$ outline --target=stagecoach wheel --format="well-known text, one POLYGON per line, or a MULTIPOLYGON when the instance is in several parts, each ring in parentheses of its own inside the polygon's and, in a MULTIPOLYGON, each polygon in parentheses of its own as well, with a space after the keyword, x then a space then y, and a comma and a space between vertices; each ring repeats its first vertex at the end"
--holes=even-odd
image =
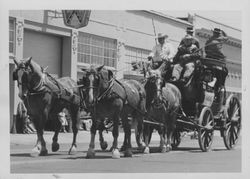
POLYGON ((177 148, 181 142, 181 134, 179 130, 175 130, 172 137, 172 144, 171 145, 173 149, 177 149, 177 148))
POLYGON ((210 108, 206 107, 204 107, 201 112, 200 114, 199 121, 199 125, 203 126, 205 128, 199 127, 198 132, 198 137, 199 145, 202 151, 205 152, 209 151, 211 148, 212 143, 213 139, 214 131, 214 120, 212 112, 210 108))
POLYGON ((227 149, 229 150, 233 149, 236 145, 238 141, 240 133, 241 127, 241 112, 240 103, 238 99, 238 98, 233 95, 231 95, 228 99, 226 103, 225 113, 227 114, 225 123, 225 129, 223 135, 223 137, 224 143, 227 149))

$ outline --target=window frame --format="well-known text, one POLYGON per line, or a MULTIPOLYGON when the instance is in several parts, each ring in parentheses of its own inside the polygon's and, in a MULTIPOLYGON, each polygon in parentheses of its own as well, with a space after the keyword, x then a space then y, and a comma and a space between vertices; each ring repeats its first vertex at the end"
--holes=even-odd
POLYGON ((127 45, 126 47, 125 45, 125 62, 127 67, 125 71, 132 71, 132 68, 131 63, 134 61, 138 62, 139 60, 139 62, 144 61, 144 62, 147 61, 147 58, 149 54, 151 51, 152 50, 144 49, 140 48, 127 45), (136 52, 136 54, 135 55, 132 53, 136 52), (135 58, 135 60, 132 59, 135 58), (139 56, 137 55, 140 54, 139 56))
POLYGON ((16 20, 15 18, 11 18, 10 16, 9 21, 9 57, 12 58, 15 56, 16 50, 16 20), (13 34, 13 41, 10 41, 10 35, 11 31, 13 34), (10 52, 10 43, 13 43, 13 47, 12 52, 10 52), (13 24, 13 29, 10 29, 10 24, 12 20, 13 24))
POLYGON ((84 66, 93 64, 96 65, 100 65, 105 64, 105 66, 112 69, 116 69, 117 67, 117 40, 115 39, 99 36, 96 35, 83 32, 79 32, 78 41, 77 59, 77 63, 84 66), (82 54, 84 58, 84 55, 89 56, 89 58, 87 62, 81 61, 81 56, 82 54), (80 50, 85 46, 89 47, 89 51, 88 53, 80 50), (106 44, 112 44, 113 47, 105 46, 105 42, 109 42, 106 44), (82 38, 88 38, 87 42, 84 42, 84 39, 80 39, 82 35, 82 38), (105 56, 105 50, 108 50, 108 56, 105 56), (97 44, 99 40, 100 43, 101 41, 101 44, 97 44), (108 59, 108 63, 104 61, 108 59), (101 58, 101 62, 98 63, 98 62, 101 58), (93 52, 95 48, 96 52, 93 52), (110 56, 112 55, 114 54, 114 57, 110 56))

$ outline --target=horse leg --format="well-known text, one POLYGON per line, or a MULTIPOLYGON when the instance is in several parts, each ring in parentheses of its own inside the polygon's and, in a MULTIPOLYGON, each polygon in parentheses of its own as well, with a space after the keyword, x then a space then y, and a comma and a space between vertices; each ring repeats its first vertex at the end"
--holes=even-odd
POLYGON ((80 123, 79 119, 80 121, 79 112, 79 108, 74 106, 75 107, 71 107, 71 111, 70 109, 71 115, 72 124, 73 138, 72 144, 71 146, 68 153, 69 155, 71 154, 75 154, 77 151, 76 139, 78 131, 79 121, 80 123))
POLYGON ((143 117, 142 117, 138 115, 137 118, 138 119, 137 124, 135 127, 135 130, 136 140, 139 150, 143 151, 143 150, 145 146, 145 145, 142 140, 143 130, 143 117))
POLYGON ((95 149, 94 151, 95 146, 95 142, 96 128, 96 120, 93 116, 93 122, 90 130, 91 132, 91 137, 89 147, 87 153, 86 158, 94 158, 95 156, 95 149))
MULTIPOLYGON (((48 154, 48 152, 46 148, 46 144, 44 139, 43 136, 44 122, 47 116, 47 114, 43 114, 42 116, 35 116, 37 117, 36 119, 38 120, 34 120, 34 122, 37 132, 37 142, 35 146, 32 150, 30 155, 34 157, 40 156, 44 156, 48 154)), ((48 111, 43 112, 45 113, 48 111)))
POLYGON ((160 127, 158 130, 158 132, 160 136, 160 150, 163 154, 164 153, 166 152, 166 148, 164 134, 165 133, 163 127, 160 127))
POLYGON ((99 138, 100 146, 102 150, 106 150, 106 149, 108 146, 107 142, 104 140, 103 134, 103 130, 99 129, 99 138))
POLYGON ((132 157, 132 152, 131 147, 132 149, 131 140, 131 121, 128 120, 128 116, 126 115, 124 115, 122 120, 124 125, 123 124, 124 128, 124 132, 126 137, 125 136, 126 140, 126 143, 124 145, 125 150, 124 155, 124 157, 132 157))
POLYGON ((58 141, 58 135, 61 128, 61 123, 58 119, 56 115, 53 115, 53 119, 55 119, 55 131, 54 135, 52 139, 53 143, 52 141, 52 152, 55 152, 59 150, 60 146, 57 141, 58 141))
POLYGON ((120 157, 120 153, 118 149, 118 142, 119 130, 118 126, 119 128, 119 116, 118 114, 120 113, 116 112, 114 115, 113 120, 113 125, 114 123, 113 128, 112 134, 113 136, 113 145, 112 158, 117 159, 121 158, 120 157))
POLYGON ((150 129, 149 124, 144 124, 143 132, 144 134, 144 139, 145 145, 144 154, 149 154, 150 153, 149 144, 149 134, 150 136, 149 132, 150 134, 150 129))
POLYGON ((126 132, 125 131, 126 125, 128 124, 126 124, 128 117, 128 115, 124 113, 122 114, 121 115, 122 123, 124 130, 124 140, 122 145, 120 149, 120 151, 125 151, 127 149, 128 141, 128 136, 126 132))
POLYGON ((169 119, 169 124, 167 125, 166 138, 165 136, 166 143, 165 141, 166 145, 166 151, 168 152, 172 150, 171 142, 173 133, 176 127, 176 120, 177 116, 176 114, 172 114, 169 119))

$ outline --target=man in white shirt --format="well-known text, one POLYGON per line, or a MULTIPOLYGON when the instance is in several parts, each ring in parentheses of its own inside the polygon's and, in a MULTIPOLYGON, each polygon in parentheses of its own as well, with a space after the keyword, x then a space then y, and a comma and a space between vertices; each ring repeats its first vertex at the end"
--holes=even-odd
POLYGON ((170 62, 172 62, 174 55, 175 57, 175 52, 174 48, 168 39, 168 35, 160 33, 159 33, 157 37, 159 43, 154 46, 151 53, 149 54, 148 59, 149 60, 152 62, 152 68, 155 69, 159 69, 161 72, 163 77, 168 64, 170 65, 170 62))

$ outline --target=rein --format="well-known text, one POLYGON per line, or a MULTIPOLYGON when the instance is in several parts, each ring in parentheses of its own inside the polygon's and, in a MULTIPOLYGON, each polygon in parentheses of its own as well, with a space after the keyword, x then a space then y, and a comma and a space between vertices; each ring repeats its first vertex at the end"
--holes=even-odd
POLYGON ((109 87, 100 95, 99 96, 97 99, 97 102, 106 97, 109 93, 114 85, 114 80, 115 82, 114 78, 111 78, 111 80, 107 82, 109 83, 109 87))

